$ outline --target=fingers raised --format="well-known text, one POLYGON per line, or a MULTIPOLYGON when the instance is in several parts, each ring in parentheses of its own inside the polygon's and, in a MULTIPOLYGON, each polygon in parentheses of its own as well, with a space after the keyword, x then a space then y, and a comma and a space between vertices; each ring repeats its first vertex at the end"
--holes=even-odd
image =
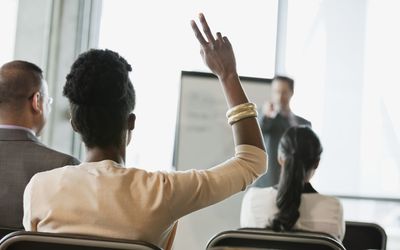
POLYGON ((215 43, 215 40, 213 36, 210 28, 209 27, 204 15, 203 14, 199 14, 200 23, 202 24, 203 30, 209 42, 214 43, 215 43))
POLYGON ((230 47, 231 47, 231 44, 229 40, 225 35, 223 38, 223 39, 226 44, 230 47))
POLYGON ((206 46, 207 45, 207 41, 204 38, 196 24, 195 21, 192 20, 191 22, 191 26, 194 32, 196 37, 202 46, 206 46))
MULTIPOLYGON (((196 37, 200 43, 203 48, 208 47, 206 46, 212 45, 210 46, 216 45, 216 41, 213 35, 203 14, 201 13, 199 16, 200 21, 203 28, 203 31, 207 39, 207 41, 199 29, 195 21, 191 19, 191 26, 194 32, 196 37)), ((221 43, 225 43, 229 46, 231 46, 229 40, 224 36, 223 38, 220 32, 216 32, 216 37, 219 45, 221 43)))
POLYGON ((222 36, 220 32, 217 32, 216 36, 217 34, 217 40, 221 40, 219 41, 223 42, 223 40, 222 36))

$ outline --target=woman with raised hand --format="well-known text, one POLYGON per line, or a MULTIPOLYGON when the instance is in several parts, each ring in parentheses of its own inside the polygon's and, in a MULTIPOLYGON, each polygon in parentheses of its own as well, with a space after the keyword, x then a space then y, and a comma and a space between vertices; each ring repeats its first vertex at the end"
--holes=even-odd
POLYGON ((343 217, 343 210, 340 201, 334 197, 319 194, 312 186, 309 182, 318 167, 322 150, 322 146, 317 136, 309 126, 296 126, 288 129, 281 138, 278 148, 278 161, 282 169, 278 185, 274 187, 262 188, 250 188, 246 193, 243 199, 241 214, 241 227, 269 228, 275 231, 281 231, 300 230, 327 233, 337 239, 343 240, 345 227, 343 217))
POLYGON ((182 172, 148 172, 142 169, 125 167, 126 146, 130 142, 136 116, 132 113, 135 105, 135 92, 128 75, 132 68, 127 61, 115 52, 108 50, 91 50, 80 55, 72 66, 62 93, 68 98, 70 105, 72 128, 81 135, 86 147, 86 160, 79 166, 67 166, 35 175, 27 186, 24 196, 24 226, 25 230, 60 233, 86 234, 107 237, 144 240, 165 248, 170 248, 177 220, 185 215, 223 200, 234 194, 243 190, 266 170, 266 155, 259 127, 256 118, 256 106, 249 102, 243 90, 237 73, 234 54, 229 40, 218 32, 214 38, 202 13, 199 18, 205 35, 204 37, 193 20, 191 23, 193 30, 200 43, 202 57, 212 72, 218 76, 228 105, 227 122, 231 123, 235 144, 235 156, 218 165, 206 170, 193 170, 182 172))

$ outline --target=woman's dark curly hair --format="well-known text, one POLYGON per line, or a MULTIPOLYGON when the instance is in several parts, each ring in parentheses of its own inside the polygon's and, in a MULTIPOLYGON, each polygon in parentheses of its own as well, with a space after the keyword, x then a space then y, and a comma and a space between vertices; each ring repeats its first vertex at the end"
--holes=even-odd
POLYGON ((63 95, 69 99, 72 119, 75 128, 81 135, 83 140, 87 147, 99 147, 120 146, 122 142, 122 133, 127 127, 127 119, 129 115, 133 110, 135 105, 135 92, 132 84, 129 78, 129 73, 132 69, 125 59, 117 53, 110 50, 103 50, 93 49, 81 54, 71 67, 70 73, 66 76, 66 83, 63 90, 63 95))

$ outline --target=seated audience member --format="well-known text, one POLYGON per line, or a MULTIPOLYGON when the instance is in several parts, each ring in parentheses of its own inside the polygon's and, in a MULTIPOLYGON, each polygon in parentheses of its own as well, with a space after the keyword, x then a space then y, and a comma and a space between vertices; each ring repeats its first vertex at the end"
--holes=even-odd
POLYGON ((0 227, 13 228, 22 228, 23 208, 23 193, 25 188, 32 176, 36 173, 67 165, 80 163, 75 158, 58 152, 51 149, 39 142, 38 138, 45 124, 50 109, 51 99, 48 95, 47 84, 43 78, 41 69, 35 65, 31 63, 23 61, 13 61, 3 65, 0 69, 0 185, 0 227))
MULTIPOLYGON (((64 88, 64 95, 69 99, 71 112, 71 125, 81 135, 86 147, 86 161, 78 166, 67 166, 35 175, 27 186, 24 196, 24 225, 26 230, 61 233, 87 234, 106 237, 144 240, 168 249, 171 245, 177 220, 185 215, 223 200, 236 193, 243 190, 266 170, 266 155, 260 129, 256 119, 256 107, 249 102, 241 86, 237 72, 234 54, 230 42, 219 33, 214 38, 202 14, 200 20, 207 38, 203 37, 196 24, 193 20, 192 27, 200 43, 203 59, 212 72, 218 76, 229 107, 228 121, 231 125, 235 142, 235 156, 220 164, 207 170, 193 170, 182 172, 149 172, 136 168, 128 168, 124 166, 127 145, 131 140, 135 122, 135 116, 132 112, 135 105, 135 92, 129 77, 131 67, 123 57, 111 50, 91 50, 80 55, 72 66, 64 88)), ((150 136, 149 143, 153 143, 150 136)))
POLYGON ((338 239, 343 240, 345 226, 343 218, 343 210, 340 202, 337 198, 319 194, 312 186, 309 182, 318 166, 322 149, 320 142, 317 136, 309 126, 295 126, 287 130, 281 139, 278 148, 278 161, 282 169, 280 179, 278 185, 274 187, 264 188, 250 188, 243 199, 240 222, 241 227, 248 227, 269 228, 275 231, 279 231, 302 230, 326 233, 338 239))

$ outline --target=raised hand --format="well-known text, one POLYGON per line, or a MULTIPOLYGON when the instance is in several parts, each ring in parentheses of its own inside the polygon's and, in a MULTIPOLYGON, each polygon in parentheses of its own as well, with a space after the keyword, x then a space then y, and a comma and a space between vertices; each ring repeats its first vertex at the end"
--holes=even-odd
POLYGON ((225 79, 233 75, 237 75, 236 67, 236 63, 234 53, 231 44, 226 36, 223 37, 220 32, 216 32, 216 39, 213 35, 205 18, 203 14, 199 14, 199 19, 203 29, 203 31, 207 39, 206 40, 193 19, 191 22, 191 26, 201 46, 201 50, 200 52, 205 63, 210 69, 210 70, 220 78, 225 79))
MULTIPOLYGON (((228 107, 231 108, 241 104, 248 103, 248 99, 241 85, 239 77, 236 70, 236 63, 233 50, 228 38, 224 37, 217 31, 215 39, 209 27, 203 14, 199 14, 199 18, 206 38, 203 36, 195 22, 192 19, 191 24, 192 28, 201 46, 201 54, 205 63, 213 73, 217 75, 221 84, 227 103, 228 107)), ((232 127, 235 145, 243 145, 241 144, 253 145, 265 151, 265 148, 258 123, 255 118, 251 117, 251 118, 241 120, 233 124, 232 127)))
POLYGON ((277 114, 278 113, 277 109, 273 103, 271 102, 265 102, 262 108, 263 115, 264 115, 270 118, 274 118, 277 114))

